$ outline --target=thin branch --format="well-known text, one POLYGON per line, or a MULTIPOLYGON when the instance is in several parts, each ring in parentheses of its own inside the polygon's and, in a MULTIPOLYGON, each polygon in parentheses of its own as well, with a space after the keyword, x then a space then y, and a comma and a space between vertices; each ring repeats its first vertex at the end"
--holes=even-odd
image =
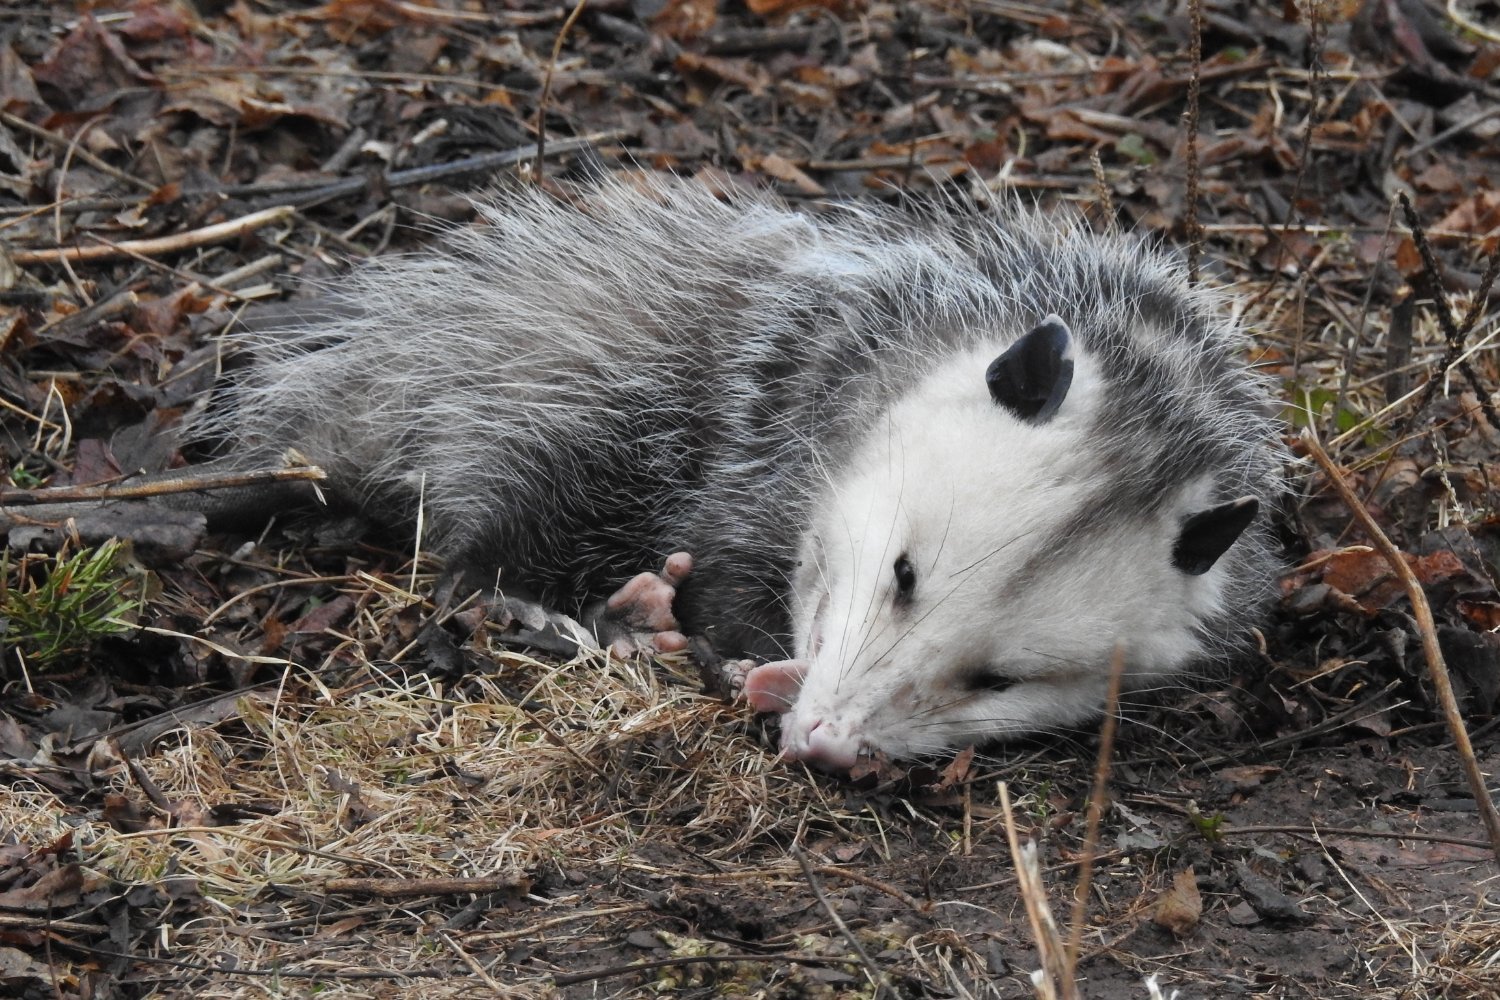
POLYGON ((807 884, 817 900, 858 958, 874 990, 877 999, 894 995, 885 978, 851 930, 839 915, 823 892, 804 851, 794 843, 789 850, 802 869, 807 884))
POLYGON ((1480 769, 1454 694, 1438 640, 1435 623, 1425 593, 1410 566, 1344 480, 1341 471, 1309 430, 1303 431, 1302 442, 1325 474, 1332 486, 1386 560, 1406 591, 1420 635, 1430 677, 1486 831, 1496 862, 1500 865, 1500 815, 1489 793, 1484 775, 1480 769))
POLYGON ((199 229, 162 237, 88 246, 59 247, 46 249, 12 251, 11 258, 18 265, 96 262, 129 256, 161 256, 227 241, 264 227, 284 221, 294 215, 295 209, 289 205, 281 205, 199 229))
POLYGON ((1415 419, 1431 401, 1449 369, 1456 367, 1474 390, 1484 415, 1494 429, 1500 430, 1500 417, 1477 374, 1467 360, 1462 357, 1468 334, 1481 313, 1490 287, 1493 283, 1500 253, 1493 257, 1472 307, 1461 326, 1454 318, 1447 304, 1441 267, 1423 229, 1421 221, 1406 194, 1400 191, 1398 200, 1423 266, 1421 273, 1428 297, 1432 299, 1446 342, 1445 357, 1423 388, 1421 396, 1408 417, 1408 422, 1415 419))
POLYGON ((324 881, 321 888, 328 895, 366 895, 389 899, 408 899, 435 896, 505 893, 523 895, 531 890, 531 879, 518 872, 478 878, 392 878, 370 877, 331 878, 324 881))
POLYGON ((1005 830, 1017 877, 1018 888, 1024 904, 1038 953, 1039 968, 1031 976, 1033 988, 1041 1000, 1081 1000, 1076 983, 1066 969, 1066 948, 1051 913, 1039 866, 1034 841, 1021 845, 1014 817, 1007 783, 1002 781, 999 788, 1005 830))
POLYGON ((538 102, 535 121, 536 151, 533 169, 533 180, 538 181, 542 178, 546 146, 545 114, 549 104, 556 64, 566 37, 587 5, 587 0, 578 1, 558 31, 546 69, 541 93, 538 102))
POLYGON ((1326 835, 1438 843, 1486 849, 1491 846, 1487 841, 1475 839, 1424 833, 1374 830, 1369 829, 1291 825, 1248 825, 1244 826, 1220 826, 1213 831, 1217 837, 1269 833, 1286 833, 1320 837, 1326 835))
MULTIPOLYGON (((1200 113, 1203 14, 1201 0, 1189 0, 1188 7, 1191 27, 1190 38, 1190 75, 1188 84, 1186 122, 1185 203, 1188 281, 1193 285, 1198 282, 1203 236, 1199 216, 1200 172, 1198 134, 1200 113)), ((1070 945, 1070 958, 1075 956, 1070 945)))
POLYGON ((0 506, 21 507, 55 503, 88 502, 148 498, 190 492, 251 486, 290 481, 320 481, 326 479, 326 473, 317 466, 229 473, 203 474, 184 469, 181 475, 169 475, 151 481, 74 487, 57 487, 32 490, 0 490, 0 506))
POLYGON ((1119 720, 1118 715, 1119 699, 1125 666, 1125 658, 1123 648, 1117 644, 1112 657, 1106 701, 1092 788, 1088 806, 1085 837, 1070 921, 1070 930, 1064 961, 1068 978, 1075 978, 1092 875, 1111 768, 1113 747, 1119 720))

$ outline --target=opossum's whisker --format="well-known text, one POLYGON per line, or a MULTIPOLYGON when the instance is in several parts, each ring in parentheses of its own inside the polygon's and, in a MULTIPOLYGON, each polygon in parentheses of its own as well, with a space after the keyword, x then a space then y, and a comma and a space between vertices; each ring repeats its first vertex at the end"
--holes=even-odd
POLYGON ((960 693, 950 700, 933 704, 913 714, 912 719, 919 719, 930 716, 935 713, 945 711, 951 708, 973 701, 984 692, 971 691, 960 693))
POLYGON ((1018 533, 1007 540, 972 563, 950 573, 950 577, 972 572, 979 566, 1037 529, 1031 529, 1025 532, 1018 533))
MULTIPOLYGON (((1064 656, 1044 650, 1031 647, 1021 647, 1023 651, 1037 657, 1080 667, 1091 667, 1095 664, 1078 659, 1064 656)), ((1107 665, 1099 665, 1104 670, 1108 670, 1107 665)))
POLYGON ((950 579, 960 573, 964 573, 963 578, 954 583, 951 588, 922 615, 908 625, 904 632, 891 643, 878 659, 884 659, 933 614, 963 586, 984 561, 994 556, 1014 542, 1036 529, 1032 529, 1018 533, 1005 543, 964 569, 949 575, 950 579))
MULTIPOLYGON (((898 530, 899 513, 903 510, 908 466, 904 438, 898 433, 892 414, 887 410, 886 460, 888 473, 899 470, 895 488, 894 508, 882 548, 874 584, 870 589, 863 622, 879 619, 882 628, 872 633, 861 628, 862 638, 859 646, 852 655, 847 656, 841 667, 841 681, 887 627, 888 617, 876 614, 877 606, 884 603, 887 589, 883 584, 884 575, 882 569, 891 556, 892 544, 898 530)), ((874 503, 867 505, 868 517, 874 517, 874 503)), ((876 659, 884 660, 884 654, 876 659)))
MULTIPOLYGON (((891 625, 890 616, 876 613, 878 606, 886 603, 888 590, 883 572, 878 572, 870 591, 863 622, 878 622, 879 627, 874 630, 861 629, 862 637, 858 648, 847 657, 841 669, 841 680, 891 625)), ((879 565, 883 567, 889 559, 898 528, 897 519, 893 517, 883 546, 879 565)), ((897 509, 901 507, 900 499, 904 488, 904 471, 903 479, 897 490, 897 509)), ((891 651, 888 647, 886 653, 876 658, 878 663, 891 651)), ((868 669, 875 669, 873 662, 868 669)))
MULTIPOLYGON (((1189 757, 1201 763, 1206 759, 1203 754, 1201 746, 1195 746, 1180 736, 1163 726, 1152 724, 1140 719, 1131 719, 1132 724, 1152 734, 1158 740, 1163 740, 1181 750, 1189 757)), ((1125 720, 1123 712, 1120 717, 1125 720)))
POLYGON ((950 490, 950 502, 948 516, 941 536, 927 568, 927 576, 934 576, 936 567, 946 547, 953 524, 954 515, 957 508, 957 492, 950 490))

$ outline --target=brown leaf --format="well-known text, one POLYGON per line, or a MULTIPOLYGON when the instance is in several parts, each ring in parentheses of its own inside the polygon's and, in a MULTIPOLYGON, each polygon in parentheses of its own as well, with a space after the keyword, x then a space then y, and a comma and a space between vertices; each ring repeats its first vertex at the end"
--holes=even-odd
POLYGON ((943 768, 938 788, 944 788, 953 787, 967 780, 972 774, 972 764, 975 753, 975 747, 969 746, 962 750, 943 768))
POLYGON ((1324 565, 1321 580, 1339 591, 1352 597, 1368 608, 1375 609, 1386 607, 1401 597, 1402 589, 1385 559, 1379 552, 1372 549, 1358 550, 1346 549, 1333 554, 1324 565))
MULTIPOLYGON (((1432 226, 1432 230, 1454 232, 1479 236, 1491 236, 1500 235, 1500 191, 1479 191, 1470 198, 1461 202, 1445 216, 1432 226)), ((1441 238, 1440 232, 1432 233, 1435 238, 1441 238)))
POLYGON ((1185 937, 1195 931, 1201 918, 1203 905, 1196 881, 1195 870, 1191 866, 1174 878, 1173 886, 1158 898, 1153 916, 1153 922, 1179 937, 1185 937))
POLYGON ((1418 581, 1425 587, 1429 587, 1444 583, 1467 574, 1467 569, 1457 554, 1449 550, 1444 549, 1425 555, 1414 557, 1406 554, 1405 558, 1412 567, 1418 581))
POLYGON ((84 885, 83 871, 75 862, 47 870, 39 879, 29 886, 0 893, 0 910, 17 910, 25 912, 41 912, 70 908, 80 901, 84 885))
POLYGON ((793 163, 778 154, 772 153, 759 158, 757 165, 764 172, 774 178, 794 186, 802 193, 813 196, 822 196, 827 193, 821 185, 793 163))
POLYGON ((80 439, 76 450, 72 469, 66 477, 60 475, 54 479, 54 485, 89 485, 107 482, 119 479, 123 472, 106 441, 95 438, 80 439))
POLYGON ((40 105, 42 101, 36 89, 31 72, 10 46, 2 46, 0 50, 0 96, 0 107, 14 113, 24 113, 28 108, 40 105))
POLYGON ((745 88, 754 96, 759 96, 770 82, 765 70, 747 59, 730 59, 701 55, 685 51, 676 56, 675 64, 680 73, 703 73, 745 88))
POLYGON ((853 13, 864 10, 867 6, 867 0, 747 0, 746 5, 752 13, 762 17, 771 18, 810 8, 821 8, 841 14, 853 13))
POLYGON ((359 38, 368 38, 386 33, 406 20, 401 10, 383 0, 331 0, 305 16, 324 20, 329 35, 341 42, 347 43, 359 38))
POLYGON ((1459 599, 1457 603, 1458 611, 1471 623, 1477 628, 1486 631, 1500 629, 1500 603, 1485 601, 1459 599))
MULTIPOLYGON (((1405 589, 1400 579, 1391 569, 1384 556, 1375 550, 1344 549, 1330 557, 1323 567, 1322 580, 1339 591, 1352 597, 1370 612, 1392 606, 1406 597, 1405 589)), ((1449 550, 1441 550, 1417 557, 1403 552, 1402 556, 1422 587, 1433 587, 1466 577, 1470 574, 1460 558, 1449 550)))
POLYGON ((133 41, 157 41, 170 38, 180 39, 189 37, 195 26, 195 21, 191 23, 186 15, 192 10, 190 5, 164 3, 138 2, 133 6, 128 20, 117 29, 121 35, 133 41))
POLYGON ((354 608, 354 601, 349 595, 342 595, 312 609, 287 630, 292 633, 319 633, 334 626, 344 619, 354 608))
POLYGON ((966 147, 963 152, 964 159, 969 165, 982 174, 992 174, 998 171, 1009 155, 1009 147, 1004 140, 993 133, 988 133, 983 137, 978 139, 966 147))
POLYGON ((666 5, 651 19, 652 26, 655 31, 680 42, 690 42, 712 30, 717 22, 717 0, 667 0, 666 5))
POLYGON ((1216 777, 1230 784, 1237 791, 1248 791, 1261 785, 1270 777, 1281 773, 1282 767, 1263 764, 1224 768, 1213 773, 1216 777))
POLYGON ((63 98, 64 106, 70 109, 110 102, 123 93, 133 91, 143 83, 158 83, 157 78, 143 69, 125 50, 117 36, 104 30, 92 15, 85 15, 45 61, 32 69, 35 79, 54 88, 63 98))

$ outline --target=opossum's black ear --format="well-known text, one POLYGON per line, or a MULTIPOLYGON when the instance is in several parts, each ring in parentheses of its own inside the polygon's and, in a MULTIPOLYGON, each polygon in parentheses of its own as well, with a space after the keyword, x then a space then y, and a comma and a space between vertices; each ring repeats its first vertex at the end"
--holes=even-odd
POLYGON ((1254 518, 1259 509, 1259 501, 1253 497, 1245 497, 1196 513, 1186 519, 1173 549, 1172 562, 1179 570, 1190 575, 1200 575, 1208 571, 1239 537, 1254 518))
POLYGON ((986 372, 986 381, 993 399, 1021 419, 1033 423, 1044 423, 1054 415, 1067 395, 1073 376, 1074 365, 1071 355, 1071 336, 1068 326, 1055 314, 1051 314, 991 363, 986 372))

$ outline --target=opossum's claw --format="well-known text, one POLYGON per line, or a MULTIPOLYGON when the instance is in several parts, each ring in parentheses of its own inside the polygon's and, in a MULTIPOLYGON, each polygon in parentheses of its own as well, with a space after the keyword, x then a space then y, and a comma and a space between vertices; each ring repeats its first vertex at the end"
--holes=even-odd
POLYGON ((676 552, 667 557, 660 573, 645 572, 637 575, 607 599, 603 612, 593 622, 602 643, 606 643, 612 654, 624 658, 642 652, 676 652, 687 648, 688 639, 680 630, 672 608, 677 589, 691 572, 693 563, 690 553, 676 552))

